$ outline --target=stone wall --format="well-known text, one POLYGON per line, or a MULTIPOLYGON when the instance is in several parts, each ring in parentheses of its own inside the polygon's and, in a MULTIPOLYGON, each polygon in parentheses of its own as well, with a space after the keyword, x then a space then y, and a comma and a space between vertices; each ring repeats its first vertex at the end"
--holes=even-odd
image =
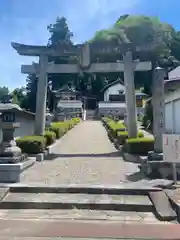
MULTIPOLYGON (((114 102, 99 102, 98 107, 98 113, 101 117, 101 115, 108 116, 110 114, 114 115, 115 116, 124 116, 126 113, 126 103, 114 102)), ((137 114, 143 114, 144 112, 144 108, 140 107, 137 107, 137 114)))

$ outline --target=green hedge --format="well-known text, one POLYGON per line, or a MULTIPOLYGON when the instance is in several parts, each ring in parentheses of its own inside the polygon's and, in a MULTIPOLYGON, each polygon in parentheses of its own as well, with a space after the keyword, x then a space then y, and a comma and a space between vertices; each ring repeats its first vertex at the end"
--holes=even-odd
POLYGON ((102 120, 103 124, 105 127, 107 129, 109 138, 112 140, 117 137, 117 133, 120 131, 126 131, 126 128, 122 121, 117 121, 110 119, 112 118, 107 117, 103 117, 102 120))
MULTIPOLYGON (((126 131, 118 131, 117 133, 117 137, 118 143, 119 145, 123 145, 125 142, 127 138, 128 140, 128 132, 126 131)), ((141 131, 139 131, 138 134, 138 138, 143 138, 144 137, 144 133, 141 131)))
POLYGON ((80 118, 71 118, 73 119, 62 122, 53 122, 49 128, 47 129, 46 130, 44 136, 37 136, 35 135, 22 137, 16 140, 17 146, 19 146, 21 148, 22 152, 29 154, 33 154, 42 153, 45 149, 45 148, 53 143, 54 143, 55 140, 60 138, 61 137, 69 130, 73 127, 80 122, 80 118))
POLYGON ((137 138, 127 139, 125 145, 125 150, 129 153, 133 154, 137 154, 140 155, 140 154, 144 155, 148 154, 149 151, 153 151, 154 149, 154 138, 145 138, 141 137, 143 138, 137 138))
POLYGON ((31 154, 35 154, 43 152, 46 146, 47 142, 46 138, 43 136, 38 136, 34 135, 32 136, 25 136, 20 138, 16 140, 16 143, 19 148, 21 148, 22 152, 24 153, 31 154))
POLYGON ((46 138, 46 146, 48 146, 54 143, 56 139, 56 135, 55 132, 51 131, 45 131, 44 137, 46 138))

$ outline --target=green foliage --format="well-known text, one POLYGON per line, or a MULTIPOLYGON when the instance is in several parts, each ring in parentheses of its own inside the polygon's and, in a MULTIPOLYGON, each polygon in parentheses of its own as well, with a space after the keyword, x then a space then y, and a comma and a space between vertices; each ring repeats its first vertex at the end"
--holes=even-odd
POLYGON ((26 81, 26 85, 27 99, 27 104, 26 109, 34 113, 35 113, 36 109, 36 102, 37 86, 37 79, 36 75, 32 74, 29 74, 27 77, 26 81))
POLYGON ((56 133, 53 131, 45 131, 44 137, 46 138, 46 145, 48 146, 54 143, 56 139, 56 133))
POLYGON ((45 149, 48 146, 54 143, 55 139, 57 138, 57 139, 63 136, 67 131, 80 122, 80 118, 74 118, 72 119, 67 121, 61 122, 56 122, 52 123, 50 127, 46 130, 44 136, 36 136, 34 135, 30 136, 26 136, 19 138, 16 140, 17 146, 21 148, 22 152, 29 154, 33 154, 42 153, 45 149))
MULTIPOLYGON (((117 139, 119 144, 122 145, 125 143, 126 139, 128 139, 128 132, 126 131, 118 131, 117 134, 117 139)), ((138 134, 138 138, 143 138, 144 137, 144 133, 141 131, 139 131, 138 134)))
POLYGON ((51 124, 50 131, 51 131, 55 132, 56 136, 57 140, 58 139, 64 135, 69 129, 69 122, 68 124, 65 120, 65 122, 54 122, 51 124))
POLYGON ((121 121, 117 122, 113 120, 109 121, 107 123, 108 128, 112 130, 113 132, 124 131, 126 130, 126 126, 121 122, 119 122, 121 121))
POLYGON ((9 95, 9 91, 8 87, 2 86, 4 87, 0 87, 0 102, 5 102, 6 99, 9 95))
POLYGON ((46 146, 46 138, 43 136, 39 136, 31 135, 33 136, 28 136, 22 137, 16 140, 17 146, 21 148, 22 152, 29 154, 33 154, 42 153, 44 150, 46 146))
POLYGON ((57 139, 61 137, 69 130, 73 127, 80 122, 80 118, 71 118, 73 119, 62 122, 54 122, 52 123, 50 128, 49 129, 49 130, 54 132, 56 135, 56 137, 57 139))
MULTIPOLYGON (((120 131, 116 133, 118 134, 117 135, 118 137, 123 136, 127 136, 128 138, 128 132, 126 131, 120 131)), ((139 138, 144 137, 144 134, 141 130, 140 132, 139 130, 138 135, 139 138)))
POLYGON ((49 40, 48 45, 58 46, 60 44, 72 44, 71 38, 73 37, 73 34, 69 29, 66 18, 64 17, 59 18, 59 16, 56 20, 55 24, 49 24, 47 28, 51 36, 50 36, 49 40))
POLYGON ((104 122, 107 122, 113 120, 111 118, 107 117, 102 117, 102 119, 100 119, 104 122))
POLYGON ((64 133, 65 133, 69 130, 70 126, 70 122, 69 121, 65 121, 63 122, 53 122, 51 125, 52 127, 61 128, 61 129, 63 132, 64 133))
POLYGON ((135 138, 131 139, 127 139, 126 141, 125 148, 127 152, 132 154, 136 154, 141 155, 139 154, 146 155, 147 155, 149 151, 153 151, 154 149, 154 139, 152 138, 135 138))
POLYGON ((143 138, 137 137, 139 138, 131 138, 127 139, 127 143, 143 143, 146 142, 144 143, 149 142, 154 143, 154 138, 146 138, 148 137, 144 138, 142 135, 143 138))
POLYGON ((81 119, 82 118, 77 117, 76 118, 72 118, 73 125, 75 125, 79 123, 80 123, 81 119))
MULTIPOLYGON (((153 65, 157 62, 162 66, 170 67, 171 68, 176 67, 180 59, 180 51, 178 50, 180 45, 180 34, 169 24, 160 21, 158 18, 139 15, 122 15, 116 22, 112 28, 98 31, 91 40, 91 42, 97 42, 101 43, 108 42, 114 43, 115 45, 120 44, 124 45, 131 42, 134 47, 144 45, 149 46, 149 52, 145 53, 142 51, 138 52, 138 57, 143 60, 148 60, 152 61, 153 65)), ((139 81, 137 76, 135 76, 135 80, 139 81)), ((149 86, 151 83, 149 81, 149 86)), ((136 54, 133 55, 136 57, 136 54)), ((146 76, 145 74, 142 75, 146 76)))
POLYGON ((108 132, 108 135, 111 141, 112 140, 113 141, 116 137, 117 139, 117 133, 120 131, 126 131, 126 128, 124 124, 120 121, 115 121, 110 118, 106 117, 105 117, 101 119, 103 120, 102 121, 108 132))
POLYGON ((57 139, 61 138, 64 134, 64 133, 60 127, 55 125, 54 125, 50 127, 49 130, 54 132, 56 136, 57 139))

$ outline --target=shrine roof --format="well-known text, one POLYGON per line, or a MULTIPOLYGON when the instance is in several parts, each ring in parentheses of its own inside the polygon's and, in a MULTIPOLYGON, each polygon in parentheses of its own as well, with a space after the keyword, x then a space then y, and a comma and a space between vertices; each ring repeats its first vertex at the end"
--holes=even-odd
POLYGON ((22 110, 17 104, 7 103, 0 103, 0 111, 13 111, 17 110, 21 111, 22 110))
MULTIPOLYGON (((74 45, 62 43, 57 46, 53 47, 51 46, 29 45, 12 42, 11 45, 20 55, 33 56, 39 56, 43 54, 45 55, 52 56, 71 56, 75 55, 76 56, 80 54, 80 48, 84 46, 86 44, 80 44, 74 45)), ((124 44, 117 44, 113 42, 107 41, 109 42, 96 42, 88 43, 90 50, 91 54, 96 55, 111 54, 122 54, 128 50, 130 50, 133 52, 149 52, 153 50, 157 47, 157 43, 144 43, 143 45, 139 46, 136 45, 132 43, 124 44)))
POLYGON ((28 118, 35 119, 35 114, 29 111, 23 109, 16 104, 8 103, 0 103, 0 117, 2 114, 2 112, 12 111, 17 113, 18 115, 19 117, 19 115, 24 117, 25 118, 30 119, 28 118))
POLYGON ((53 90, 54 93, 58 93, 65 92, 77 93, 79 91, 76 91, 76 90, 72 88, 67 85, 65 85, 61 88, 56 90, 53 90))
POLYGON ((66 44, 62 44, 56 47, 47 46, 33 45, 29 45, 18 43, 12 42, 11 45, 18 53, 18 54, 28 56, 38 56, 42 55, 53 56, 73 55, 77 55, 80 45, 74 45, 66 44))
POLYGON ((106 91, 106 90, 112 86, 117 85, 115 84, 120 84, 124 86, 124 84, 122 80, 120 79, 118 79, 110 83, 105 86, 104 87, 101 91, 102 93, 106 91))
POLYGON ((177 67, 168 73, 168 80, 167 80, 164 82, 175 81, 180 80, 180 66, 177 67))

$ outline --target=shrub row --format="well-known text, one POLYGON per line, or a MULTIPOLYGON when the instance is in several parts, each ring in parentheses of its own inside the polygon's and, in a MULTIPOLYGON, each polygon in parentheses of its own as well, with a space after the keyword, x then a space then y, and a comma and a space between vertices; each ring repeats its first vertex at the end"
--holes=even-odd
POLYGON ((138 134, 137 138, 129 139, 128 136, 128 132, 123 122, 117 121, 117 122, 107 117, 103 117, 105 118, 102 118, 103 125, 104 125, 108 132, 108 137, 109 135, 110 140, 114 141, 118 145, 123 145, 123 149, 127 152, 133 154, 143 154, 143 155, 148 153, 148 151, 152 151, 154 148, 154 139, 152 138, 148 138, 144 137, 144 133, 141 131, 138 132, 138 134))
POLYGON ((20 147, 23 153, 32 154, 42 153, 47 147, 55 142, 55 140, 61 138, 63 135, 77 124, 80 122, 80 118, 71 118, 73 119, 62 122, 53 122, 49 128, 47 129, 46 130, 44 136, 39 136, 33 135, 29 136, 25 136, 17 139, 16 142, 17 146, 20 147))

